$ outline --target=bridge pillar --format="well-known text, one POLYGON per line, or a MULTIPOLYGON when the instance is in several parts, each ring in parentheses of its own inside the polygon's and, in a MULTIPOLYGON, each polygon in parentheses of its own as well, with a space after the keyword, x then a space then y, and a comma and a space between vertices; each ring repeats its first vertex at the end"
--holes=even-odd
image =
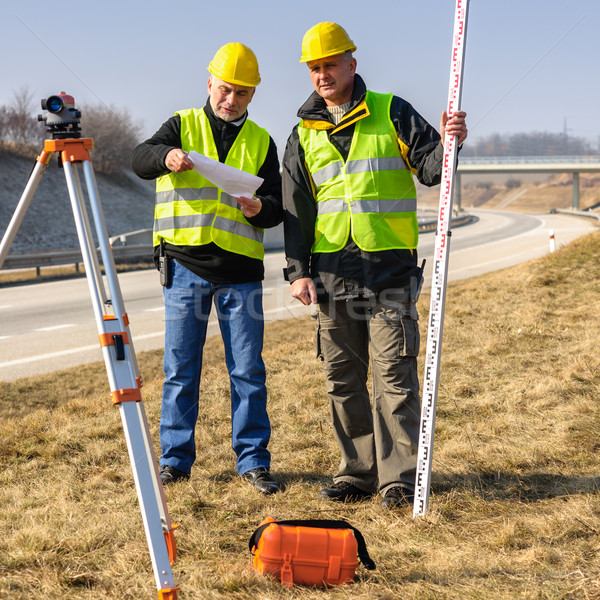
POLYGON ((579 210, 580 206, 580 178, 578 172, 573 172, 573 181, 572 186, 573 184, 572 197, 572 210, 579 210))
POLYGON ((459 172, 455 172, 454 181, 454 185, 453 208, 458 211, 461 209, 461 176, 459 172))

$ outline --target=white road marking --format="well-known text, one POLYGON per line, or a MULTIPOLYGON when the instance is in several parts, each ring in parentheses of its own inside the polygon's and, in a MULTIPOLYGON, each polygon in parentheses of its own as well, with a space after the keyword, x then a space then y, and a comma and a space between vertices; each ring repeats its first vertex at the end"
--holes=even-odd
POLYGON ((132 340, 135 345, 135 340, 139 340, 150 339, 156 337, 164 337, 165 334, 164 331, 157 331, 159 332, 154 332, 141 335, 132 336, 132 340))
POLYGON ((82 352, 96 349, 100 350, 100 346, 96 345, 91 345, 50 353, 44 354, 0 363, 0 368, 14 366, 38 361, 82 352))
POLYGON ((41 328, 36 329, 33 331, 40 332, 45 332, 72 327, 75 325, 73 324, 60 324, 62 325, 58 325, 41 328))

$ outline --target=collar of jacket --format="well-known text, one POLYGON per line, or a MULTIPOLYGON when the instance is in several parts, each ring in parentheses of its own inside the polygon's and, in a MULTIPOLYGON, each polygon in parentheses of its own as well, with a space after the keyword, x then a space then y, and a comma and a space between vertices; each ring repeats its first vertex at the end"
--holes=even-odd
POLYGON ((299 109, 297 115, 302 121, 302 126, 308 129, 327 130, 332 134, 351 125, 370 114, 365 101, 366 91, 366 85, 360 75, 356 74, 354 81, 351 107, 344 117, 337 126, 333 122, 324 100, 320 97, 316 91, 312 93, 304 104, 299 109))

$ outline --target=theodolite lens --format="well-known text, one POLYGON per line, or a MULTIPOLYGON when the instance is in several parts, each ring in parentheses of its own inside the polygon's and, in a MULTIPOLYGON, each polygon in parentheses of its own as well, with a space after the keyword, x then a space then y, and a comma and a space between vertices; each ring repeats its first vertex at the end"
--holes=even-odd
POLYGON ((52 113, 59 113, 62 109, 64 105, 63 99, 58 96, 50 96, 45 103, 46 105, 45 109, 52 113))

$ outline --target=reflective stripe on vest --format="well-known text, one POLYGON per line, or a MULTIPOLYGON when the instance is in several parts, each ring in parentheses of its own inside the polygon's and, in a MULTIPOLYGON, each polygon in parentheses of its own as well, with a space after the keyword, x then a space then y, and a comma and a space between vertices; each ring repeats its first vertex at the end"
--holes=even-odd
MULTIPOLYGON (((378 200, 353 200, 351 205, 353 214, 368 213, 416 212, 416 199, 390 199, 378 200)), ((348 212, 345 199, 332 199, 318 202, 317 207, 317 215, 340 212, 348 212)))
MULTIPOLYGON (((183 246, 199 246, 213 242, 225 250, 262 260, 264 256, 263 230, 248 223, 235 199, 221 190, 194 170, 176 174, 171 173, 157 179, 153 244, 157 245, 162 237, 167 243, 183 246)), ((269 134, 250 120, 246 119, 225 160, 225 164, 256 175, 265 160, 270 142, 269 134)), ((203 109, 190 109, 177 112, 181 119, 181 139, 182 149, 187 152, 193 150, 218 161, 218 154, 208 119, 203 109)))
MULTIPOLYGON (((401 156, 398 157, 379 157, 356 160, 348 160, 346 163, 346 173, 353 174, 373 171, 400 170, 407 168, 401 156)), ((343 163, 339 161, 313 174, 312 175, 314 183, 318 186, 330 179, 342 173, 343 163)))
POLYGON ((187 188, 168 190, 157 192, 155 199, 156 204, 160 204, 178 201, 191 201, 197 199, 214 200, 218 200, 218 189, 215 187, 207 187, 203 188, 187 188))
POLYGON ((418 229, 416 214, 416 192, 411 171, 402 157, 395 129, 389 115, 392 94, 379 94, 368 91, 365 100, 368 110, 367 116, 357 120, 349 154, 346 162, 331 142, 327 131, 304 126, 302 121, 298 128, 300 142, 305 152, 306 163, 316 188, 317 214, 313 252, 335 252, 344 247, 350 236, 362 250, 371 251, 417 247, 418 229))
POLYGON ((244 237, 256 242, 262 243, 262 232, 247 223, 245 224, 209 214, 195 214, 191 215, 174 215, 156 220, 157 226, 160 231, 179 230, 189 230, 209 227, 238 236, 244 237))

